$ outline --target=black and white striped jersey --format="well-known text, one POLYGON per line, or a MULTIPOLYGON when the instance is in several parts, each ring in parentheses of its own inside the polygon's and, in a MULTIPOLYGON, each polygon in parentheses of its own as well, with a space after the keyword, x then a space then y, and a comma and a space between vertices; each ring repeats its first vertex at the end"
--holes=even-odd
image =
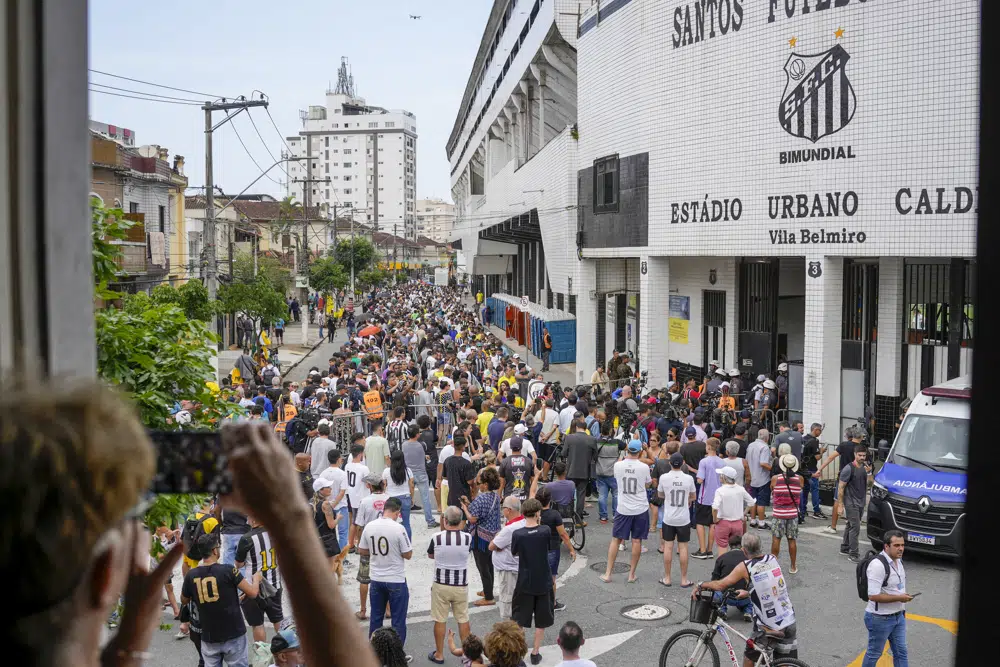
POLYGON ((390 452, 394 452, 401 449, 402 444, 407 438, 408 423, 403 419, 391 421, 386 427, 385 432, 385 436, 389 444, 390 452))
POLYGON ((269 534, 263 527, 258 526, 242 536, 237 546, 236 561, 250 564, 250 579, 259 571, 276 589, 280 586, 277 560, 269 534))
POLYGON ((427 553, 435 558, 435 583, 452 586, 466 586, 468 582, 467 574, 468 570, 468 560, 471 549, 472 541, 471 535, 463 531, 453 530, 445 530, 437 533, 432 537, 427 553))

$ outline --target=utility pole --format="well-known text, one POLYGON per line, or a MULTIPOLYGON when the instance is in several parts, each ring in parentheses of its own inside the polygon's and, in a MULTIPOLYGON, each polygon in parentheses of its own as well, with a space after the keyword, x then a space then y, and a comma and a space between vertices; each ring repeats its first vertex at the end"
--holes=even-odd
POLYGON ((354 253, 355 231, 354 210, 351 213, 351 250, 350 273, 350 298, 353 299, 355 294, 355 274, 354 253))
POLYGON ((398 227, 398 223, 394 223, 393 228, 393 239, 392 262, 392 270, 395 271, 396 270, 397 256, 397 242, 398 238, 397 233, 398 227))
POLYGON ((304 186, 304 198, 305 206, 302 239, 302 249, 299 254, 298 271, 300 278, 305 286, 300 291, 300 312, 304 313, 302 317, 302 335, 301 340, 303 345, 307 345, 308 335, 308 300, 309 292, 307 280, 308 273, 309 251, 308 236, 312 202, 312 155, 313 139, 310 135, 306 135, 306 182, 304 186))
MULTIPOLYGON (((309 226, 311 221, 312 199, 312 187, 314 183, 330 183, 329 177, 321 179, 312 179, 313 160, 312 151, 313 146, 311 135, 304 135, 306 142, 306 179, 292 179, 292 183, 303 183, 304 215, 303 226, 298 257, 296 264, 298 275, 304 280, 308 277, 309 248, 308 242, 309 226)), ((304 308, 306 313, 308 314, 308 286, 299 289, 300 308, 304 308)), ((302 339, 304 345, 307 341, 308 327, 308 316, 304 316, 302 320, 302 339)))
POLYGON ((243 98, 235 101, 207 102, 201 107, 205 113, 205 158, 206 218, 204 222, 204 245, 206 285, 210 301, 217 297, 218 280, 217 275, 217 262, 213 165, 213 132, 241 112, 251 107, 268 107, 266 99, 250 100, 243 98), (226 118, 213 126, 212 114, 215 111, 227 112, 226 118), (235 113, 229 114, 232 109, 235 113))

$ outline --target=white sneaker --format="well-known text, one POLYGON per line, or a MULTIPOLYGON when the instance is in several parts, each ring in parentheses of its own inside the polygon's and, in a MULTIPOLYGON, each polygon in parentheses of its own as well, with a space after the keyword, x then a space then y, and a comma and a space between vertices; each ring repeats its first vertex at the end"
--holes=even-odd
POLYGON ((822 532, 829 534, 838 534, 838 531, 834 528, 830 526, 827 526, 822 529, 822 532))
POLYGON ((623 542, 621 545, 620 543, 618 550, 620 552, 624 552, 625 550, 625 546, 623 542))
POLYGON ((641 551, 641 553, 648 553, 648 549, 646 546, 642 546, 641 551))

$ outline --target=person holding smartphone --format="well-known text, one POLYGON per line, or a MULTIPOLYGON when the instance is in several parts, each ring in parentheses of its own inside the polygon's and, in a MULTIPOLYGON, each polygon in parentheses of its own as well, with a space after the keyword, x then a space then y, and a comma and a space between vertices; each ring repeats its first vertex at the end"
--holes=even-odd
POLYGON ((881 656, 887 640, 892 650, 894 667, 906 667, 908 663, 906 640, 906 626, 905 605, 919 595, 906 593, 906 575, 902 560, 905 547, 905 535, 901 530, 891 529, 884 534, 884 551, 870 559, 866 569, 868 584, 868 602, 865 609, 864 622, 868 632, 868 644, 862 667, 875 667, 881 656))

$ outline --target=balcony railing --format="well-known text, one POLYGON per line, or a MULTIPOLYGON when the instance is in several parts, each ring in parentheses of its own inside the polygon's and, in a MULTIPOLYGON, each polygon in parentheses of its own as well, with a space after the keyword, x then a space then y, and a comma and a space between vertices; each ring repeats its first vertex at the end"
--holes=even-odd
POLYGON ((127 230, 125 240, 129 242, 146 244, 147 240, 143 213, 124 213, 123 217, 128 220, 133 221, 135 224, 127 230))
POLYGON ((127 274, 137 274, 146 273, 148 269, 147 260, 147 248, 144 242, 143 245, 121 245, 122 254, 116 259, 116 263, 121 271, 127 274))

